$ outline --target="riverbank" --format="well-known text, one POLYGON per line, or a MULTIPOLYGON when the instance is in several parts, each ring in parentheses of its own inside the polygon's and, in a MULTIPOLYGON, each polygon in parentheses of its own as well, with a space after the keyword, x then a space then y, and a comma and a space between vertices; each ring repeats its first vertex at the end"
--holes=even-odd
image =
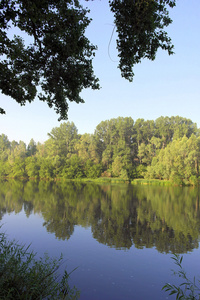
POLYGON ((135 185, 147 185, 168 186, 198 186, 198 181, 192 184, 191 182, 181 182, 178 184, 172 181, 168 180, 152 179, 148 179, 138 178, 127 180, 116 177, 109 177, 89 178, 83 178, 67 179, 62 177, 52 178, 41 178, 43 179, 37 178, 32 178, 22 177, 18 178, 8 177, 0 177, 3 180, 15 180, 30 181, 28 180, 35 181, 52 181, 57 182, 61 181, 68 182, 85 182, 102 183, 121 184, 123 183, 135 185))

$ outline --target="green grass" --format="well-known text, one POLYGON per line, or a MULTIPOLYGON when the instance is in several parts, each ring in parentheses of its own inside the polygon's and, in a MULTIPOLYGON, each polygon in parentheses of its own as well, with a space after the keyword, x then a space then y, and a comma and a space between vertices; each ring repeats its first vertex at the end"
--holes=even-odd
POLYGON ((169 186, 174 185, 173 182, 166 180, 152 179, 146 180, 148 179, 135 179, 131 181, 131 184, 136 185, 152 185, 165 186, 169 186))
POLYGON ((0 233, 0 300, 19 299, 23 300, 26 299, 30 300, 32 299, 36 300, 43 299, 69 299, 74 300, 79 298, 79 293, 75 287, 70 288, 68 281, 69 281, 69 275, 66 270, 62 276, 58 275, 58 270, 63 260, 62 256, 58 259, 52 259, 45 253, 43 258, 36 260, 36 253, 30 252, 28 247, 19 244, 15 241, 8 241, 7 237, 4 233, 0 233))
POLYGON ((100 177, 98 178, 84 178, 68 179, 64 179, 64 181, 68 181, 81 182, 86 182, 103 183, 127 183, 130 181, 118 178, 108 177, 100 177))

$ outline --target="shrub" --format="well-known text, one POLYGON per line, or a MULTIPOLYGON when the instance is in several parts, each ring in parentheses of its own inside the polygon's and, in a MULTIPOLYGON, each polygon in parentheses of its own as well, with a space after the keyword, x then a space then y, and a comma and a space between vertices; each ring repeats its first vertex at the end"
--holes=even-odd
POLYGON ((79 298, 79 293, 74 286, 74 288, 70 288, 68 282, 70 274, 65 271, 60 281, 59 279, 58 270, 63 258, 57 259, 50 259, 46 253, 43 258, 36 260, 36 253, 30 252, 28 247, 20 245, 15 241, 8 241, 6 236, 4 233, 0 233, 0 299, 23 299, 74 299, 74 300, 79 298))

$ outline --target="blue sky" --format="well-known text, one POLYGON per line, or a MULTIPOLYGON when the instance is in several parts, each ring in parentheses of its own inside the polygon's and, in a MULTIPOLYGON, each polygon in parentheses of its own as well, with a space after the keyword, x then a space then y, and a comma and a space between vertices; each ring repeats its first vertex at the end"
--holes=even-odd
MULTIPOLYGON (((175 46, 175 54, 172 56, 168 56, 167 52, 160 50, 157 55, 156 60, 152 62, 145 60, 134 68, 135 77, 131 84, 120 76, 120 71, 117 67, 117 55, 115 42, 116 32, 114 35, 108 52, 108 47, 113 28, 113 18, 112 14, 109 10, 107 0, 98 0, 87 2, 83 0, 82 3, 90 8, 91 12, 92 22, 87 30, 87 35, 93 44, 97 45, 98 49, 94 61, 94 68, 96 76, 99 77, 101 88, 99 91, 85 90, 81 93, 86 103, 82 104, 70 103, 69 108, 69 121, 73 121, 77 127, 80 134, 86 133, 93 133, 97 125, 103 120, 120 117, 132 117, 135 122, 139 118, 154 120, 161 116, 174 116, 178 115, 184 117, 189 118, 200 127, 200 39, 199 35, 200 25, 200 0, 177 0, 177 5, 169 12, 173 22, 167 29, 168 32, 175 46)), ((47 133, 51 131, 53 127, 60 126, 60 122, 57 121, 58 115, 44 103, 36 100, 32 103, 22 107, 9 97, 0 94, 0 106, 6 110, 6 115, 0 115, 0 134, 4 133, 8 136, 9 140, 23 140, 27 145, 32 137, 37 142, 44 142, 48 138, 47 133)))

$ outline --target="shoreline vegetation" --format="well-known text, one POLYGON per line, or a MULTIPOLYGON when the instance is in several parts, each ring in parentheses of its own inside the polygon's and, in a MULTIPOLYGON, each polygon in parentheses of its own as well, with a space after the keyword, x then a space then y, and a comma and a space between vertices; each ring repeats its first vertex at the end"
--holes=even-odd
MULTIPOLYGON (((45 253, 43 258, 36 259, 36 253, 30 251, 30 246, 21 245, 14 240, 10 241, 5 233, 0 232, 0 299, 8 299, 59 299, 74 300, 79 299, 80 293, 75 287, 71 288, 69 284, 70 273, 65 270, 63 274, 58 274, 58 270, 63 262, 62 254, 59 259, 52 259, 45 253)), ((2 229, 1 225, 0 229, 2 229)))
POLYGON ((100 184, 102 183, 107 184, 105 183, 112 184, 122 184, 143 185, 165 186, 197 186, 199 185, 199 181, 196 185, 188 183, 184 184, 185 183, 179 184, 179 185, 169 180, 149 179, 150 180, 140 178, 136 178, 132 180, 128 180, 117 178, 106 177, 92 178, 79 178, 75 179, 55 178, 46 178, 41 179, 35 178, 21 178, 5 177, 1 177, 0 179, 3 180, 12 180, 31 181, 51 181, 58 182, 62 181, 69 182, 74 182, 91 183, 89 182, 100 184))
POLYGON ((0 178, 28 179, 47 180, 73 180, 107 182, 129 182, 133 184, 173 185, 182 186, 198 186, 200 178, 199 164, 200 162, 200 129, 189 119, 177 116, 173 117, 160 117, 154 121, 152 120, 137 119, 135 122, 131 117, 121 117, 104 121, 98 124, 93 134, 78 134, 78 130, 73 122, 65 122, 54 128, 48 134, 48 139, 43 144, 36 143, 32 138, 27 146, 23 141, 9 141, 8 137, 4 134, 0 134, 0 178))

